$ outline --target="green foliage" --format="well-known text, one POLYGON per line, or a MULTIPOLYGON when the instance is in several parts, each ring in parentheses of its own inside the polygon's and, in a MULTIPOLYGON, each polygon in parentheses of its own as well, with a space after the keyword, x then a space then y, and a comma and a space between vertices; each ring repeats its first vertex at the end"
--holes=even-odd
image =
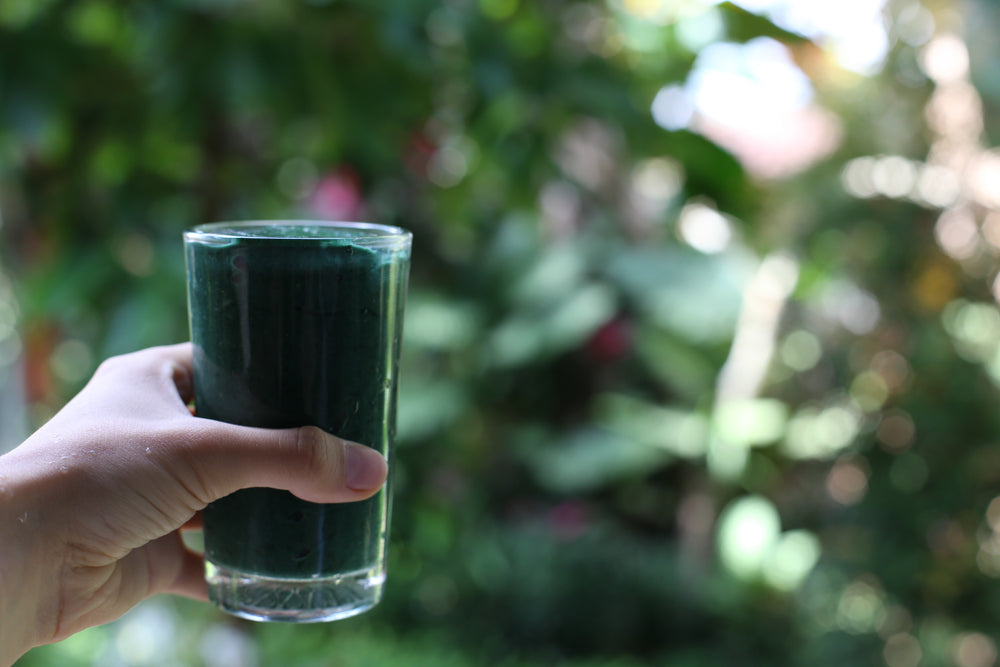
MULTIPOLYGON (((1000 573, 1000 511, 996 504, 1000 316, 991 289, 997 252, 996 211, 975 204, 975 253, 946 252, 940 205, 897 191, 858 190, 849 175, 917 174, 930 174, 931 195, 947 178, 925 168, 936 156, 931 98, 941 87, 920 67, 925 42, 913 37, 920 5, 900 0, 886 4, 895 42, 883 71, 866 79, 837 69, 815 44, 733 4, 576 1, 383 2, 240 0, 30 2, 0 2, 0 254, 14 282, 31 417, 42 420, 79 387, 103 356, 187 337, 180 230, 199 222, 236 218, 357 217, 409 227, 416 235, 404 347, 389 592, 384 604, 363 618, 317 627, 259 626, 231 620, 206 607, 152 601, 118 623, 29 654, 23 665, 164 664, 691 666, 918 664, 987 665, 996 635, 994 580, 1000 573), (837 149, 809 168, 783 178, 763 178, 717 135, 658 126, 649 110, 664 85, 682 85, 713 42, 752 43, 763 36, 783 42, 811 79, 817 101, 837 117, 837 149), (728 233, 724 247, 698 247, 685 224, 728 233), (223 645, 242 652, 243 663, 224 663, 223 645), (155 639, 165 648, 153 659, 139 645, 155 639)), ((997 133, 995 68, 974 58, 971 78, 982 90, 984 137, 997 133)), ((977 1, 967 37, 992 47, 995 8, 977 1)), ((6 297, 0 303, 0 352, 11 339, 6 297)))

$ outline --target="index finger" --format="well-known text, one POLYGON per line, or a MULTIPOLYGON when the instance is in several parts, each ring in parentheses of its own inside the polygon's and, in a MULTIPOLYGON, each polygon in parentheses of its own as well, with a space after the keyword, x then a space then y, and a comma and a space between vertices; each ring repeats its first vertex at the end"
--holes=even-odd
POLYGON ((100 366, 92 379, 114 377, 118 383, 128 383, 152 381, 168 385, 176 389, 182 404, 188 404, 194 399, 193 366, 193 345, 189 342, 148 348, 106 359, 100 366))
POLYGON ((149 351, 164 356, 171 366, 171 377, 183 402, 187 404, 191 403, 194 399, 193 366, 193 344, 188 342, 154 348, 149 351))

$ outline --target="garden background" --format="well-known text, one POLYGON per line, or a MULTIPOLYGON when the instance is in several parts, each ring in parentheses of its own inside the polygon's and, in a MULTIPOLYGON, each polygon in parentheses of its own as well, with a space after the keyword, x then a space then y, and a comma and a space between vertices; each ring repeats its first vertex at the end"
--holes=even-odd
POLYGON ((0 447, 9 447, 62 406, 107 355, 187 339, 181 230, 199 222, 244 218, 364 219, 406 226, 416 235, 402 370, 390 575, 385 603, 368 615, 333 624, 302 627, 245 623, 189 601, 154 598, 115 623, 29 653, 18 665, 406 666, 565 665, 986 667, 996 664, 1000 631, 1000 262, 1000 41, 1000 7, 988 0, 745 0, 735 3, 700 0, 387 0, 377 3, 324 0, 178 0, 150 3, 103 0, 3 0, 0 4, 0 447))

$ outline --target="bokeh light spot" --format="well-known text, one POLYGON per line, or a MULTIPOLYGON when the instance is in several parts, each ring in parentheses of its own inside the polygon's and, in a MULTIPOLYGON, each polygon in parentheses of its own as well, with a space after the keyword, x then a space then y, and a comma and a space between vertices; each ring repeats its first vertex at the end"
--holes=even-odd
POLYGON ((674 131, 686 128, 694 117, 695 109, 693 102, 683 87, 675 84, 662 87, 654 98, 651 108, 651 112, 654 120, 659 126, 667 130, 674 131))
POLYGON ((729 245, 733 237, 733 231, 730 221, 715 209, 700 203, 693 203, 686 206, 681 213, 678 223, 678 231, 682 239, 692 247, 706 254, 714 254, 724 251, 729 245))
POLYGON ((292 199, 301 200, 311 196, 319 181, 319 175, 318 170, 314 162, 306 158, 300 157, 287 159, 279 168, 276 177, 277 186, 282 193, 292 199))
POLYGON ((935 238, 942 249, 950 256, 958 260, 970 258, 977 250, 979 239, 979 229, 972 212, 966 208, 957 208, 948 210, 941 214, 934 228, 935 238))
POLYGON ((789 591, 797 589, 816 565, 821 555, 821 546, 816 536, 806 530, 794 530, 782 534, 775 545, 764 567, 764 576, 766 581, 778 590, 789 591))
POLYGON ((855 408, 848 405, 834 404, 824 408, 808 407, 804 408, 794 415, 789 423, 785 440, 783 444, 784 450, 790 457, 800 459, 826 459, 836 455, 852 444, 860 429, 860 418, 855 408))
POLYGON ((920 64, 925 73, 938 84, 962 80, 969 72, 969 55, 966 45, 958 36, 950 34, 943 34, 933 39, 921 52, 920 64))
POLYGON ((916 429, 913 419, 907 412, 895 409, 886 413, 877 427, 876 434, 877 439, 888 451, 900 452, 910 447, 913 443, 915 437, 916 429))
POLYGON ((723 512, 719 519, 718 536, 718 547, 721 560, 726 569, 739 578, 752 579, 760 575, 766 558, 777 543, 780 533, 780 520, 777 510, 772 503, 763 497, 754 495, 741 498, 730 504, 723 512))
POLYGON ((868 489, 868 469, 859 460, 849 459, 836 463, 831 469, 827 476, 826 483, 827 491, 836 502, 846 506, 853 505, 861 501, 868 489))
POLYGON ((849 392, 852 400, 862 411, 870 413, 879 410, 885 403, 889 396, 889 388, 884 378, 874 371, 869 370, 861 373, 855 377, 851 384, 849 392))
POLYGON ((919 667, 923 658, 923 651, 917 638, 908 633, 898 633, 887 638, 883 653, 886 663, 890 667, 919 667))
POLYGON ((124 270, 135 276, 141 277, 150 275, 155 267, 156 254, 152 240, 147 236, 138 232, 130 232, 117 242, 114 249, 117 260, 124 270))
POLYGON ((68 383, 75 383, 85 379, 91 370, 93 363, 93 355, 89 346, 81 340, 70 339, 63 341, 56 346, 50 358, 50 365, 53 373, 61 380, 68 383))
POLYGON ((842 593, 837 608, 837 623, 840 628, 850 633, 859 634, 871 632, 881 626, 887 615, 884 592, 880 588, 865 580, 860 579, 847 584, 842 593))
POLYGON ((961 634, 955 638, 953 646, 953 657, 956 667, 992 667, 996 662, 998 655, 996 642, 987 635, 977 632, 969 632, 961 634))
POLYGON ((886 156, 876 161, 871 172, 872 184, 875 191, 888 197, 898 198, 908 194, 915 186, 917 179, 917 169, 909 160, 899 156, 886 156))
POLYGON ((808 331, 800 329, 792 332, 786 337, 782 344, 779 352, 781 360, 791 369, 802 372, 815 367, 822 357, 822 344, 816 335, 808 331))

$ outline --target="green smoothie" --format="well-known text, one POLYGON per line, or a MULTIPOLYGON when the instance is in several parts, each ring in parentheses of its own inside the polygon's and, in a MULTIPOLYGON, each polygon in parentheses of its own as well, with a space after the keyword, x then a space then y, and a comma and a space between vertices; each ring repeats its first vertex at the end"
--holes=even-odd
MULTIPOLYGON (((275 428, 315 424, 335 435, 371 446, 389 457, 394 433, 397 366, 409 255, 409 234, 395 228, 304 223, 246 223, 202 226, 202 237, 186 236, 191 334, 194 345, 195 410, 198 416, 239 424, 275 428)), ((390 494, 388 486, 372 498, 356 503, 320 505, 303 501, 286 492, 269 489, 245 489, 209 505, 203 512, 206 561, 237 579, 246 574, 266 580, 316 581, 359 573, 380 583, 384 573, 390 494)), ((285 605, 337 605, 339 597, 364 594, 342 591, 318 600, 315 591, 293 595, 285 605)), ((264 599, 253 602, 256 607, 272 604, 264 599)))

